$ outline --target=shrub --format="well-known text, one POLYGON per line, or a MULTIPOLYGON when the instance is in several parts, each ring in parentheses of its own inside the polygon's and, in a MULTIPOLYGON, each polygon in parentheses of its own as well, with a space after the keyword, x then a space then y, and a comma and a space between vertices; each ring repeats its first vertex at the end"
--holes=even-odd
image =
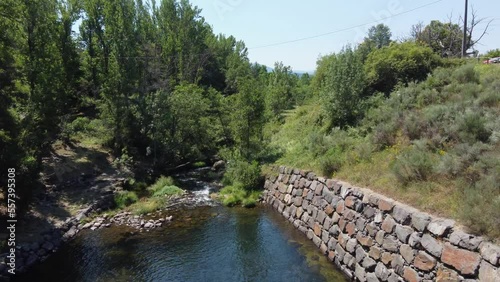
POLYGON ((459 134, 460 138, 465 141, 471 143, 475 143, 476 141, 487 142, 492 132, 486 128, 486 120, 479 110, 470 110, 464 114, 459 117, 457 122, 458 126, 459 134))
POLYGON ((185 192, 184 191, 176 186, 164 186, 164 187, 159 190, 158 190, 153 193, 153 197, 161 197, 170 196, 181 195, 185 192))
POLYGON ((202 161, 197 161, 199 162, 195 162, 193 165, 193 167, 198 168, 205 167, 206 165, 206 163, 202 161))
POLYGON ((426 181, 433 171, 433 161, 430 153, 426 151, 415 146, 411 146, 410 148, 402 152, 395 160, 392 165, 392 170, 399 182, 406 184, 413 181, 426 181))
POLYGON ((114 199, 116 206, 121 209, 122 208, 129 206, 134 203, 138 201, 138 197, 135 192, 129 191, 125 191, 115 194, 114 199))
POLYGON ((341 168, 344 162, 344 157, 340 148, 336 146, 323 155, 319 157, 319 164, 321 169, 321 173, 326 176, 330 176, 341 168))
POLYGON ((396 137, 397 125, 393 122, 387 122, 385 123, 379 123, 375 128, 373 134, 373 143, 379 147, 381 149, 392 146, 392 145, 396 144, 396 137))
POLYGON ((475 71, 475 65, 471 64, 467 64, 460 67, 453 71, 452 78, 455 81, 462 84, 471 83, 479 83, 479 75, 480 74, 475 71))
POLYGON ((432 49, 425 47, 413 42, 404 42, 406 43, 393 44, 376 50, 369 54, 364 66, 368 82, 370 87, 377 91, 384 92, 387 96, 399 84, 406 85, 411 82, 425 80, 430 72, 441 63, 441 59, 437 55, 433 53, 432 49))
POLYGON ((219 192, 222 198, 222 203, 226 206, 234 206, 240 204, 245 198, 247 194, 247 192, 241 184, 236 184, 231 186, 227 186, 221 189, 219 192))
POLYGON ((425 125, 423 123, 421 118, 418 114, 411 112, 406 117, 403 123, 403 131, 406 136, 411 140, 421 139, 422 133, 425 129, 425 125))
POLYGON ((488 175, 483 175, 474 185, 470 185, 468 181, 462 181, 463 195, 463 207, 458 212, 459 218, 469 226, 473 232, 480 234, 487 234, 493 237, 500 237, 500 229, 497 227, 500 226, 500 217, 497 216, 500 214, 500 195, 498 191, 500 191, 500 174, 492 174, 488 175))
POLYGON ((355 145, 353 149, 348 151, 346 156, 344 161, 352 164, 370 160, 375 150, 375 146, 369 141, 371 140, 363 139, 356 145, 355 145))
POLYGON ((87 117, 77 117, 70 125, 70 127, 73 131, 74 132, 84 131, 87 127, 89 125, 90 121, 87 117))
POLYGON ((132 212, 136 215, 143 215, 151 213, 161 209, 165 204, 165 200, 161 198, 152 198, 154 199, 149 199, 142 201, 138 202, 131 206, 131 208, 132 212))
POLYGON ((434 71, 428 78, 426 82, 427 86, 432 89, 435 89, 439 91, 441 90, 443 86, 448 85, 451 83, 451 79, 452 69, 449 68, 439 67, 434 70, 434 71))
POLYGON ((500 91, 490 90, 486 90, 482 92, 481 92, 477 101, 477 105, 481 107, 494 107, 499 105, 500 101, 500 91))
POLYGON ((251 163, 243 160, 232 160, 228 161, 227 168, 223 178, 223 183, 226 185, 233 185, 237 184, 246 190, 257 189, 261 187, 262 178, 261 173, 261 169, 259 165, 256 161, 252 162, 251 163))
POLYGON ((250 191, 245 199, 243 199, 242 204, 244 207, 249 208, 255 207, 261 195, 261 192, 259 191, 250 191))
POLYGON ((175 186, 175 182, 173 178, 171 177, 169 177, 161 176, 155 183, 148 188, 148 189, 152 195, 161 190, 165 187, 168 186, 175 186))
POLYGON ((69 123, 65 123, 62 125, 61 134, 64 138, 69 138, 73 137, 78 133, 85 131, 90 121, 87 117, 78 117, 69 123))
POLYGON ((421 90, 417 97, 417 104, 419 108, 429 105, 442 103, 444 101, 445 97, 442 96, 440 92, 435 89, 427 89, 427 88, 421 90))

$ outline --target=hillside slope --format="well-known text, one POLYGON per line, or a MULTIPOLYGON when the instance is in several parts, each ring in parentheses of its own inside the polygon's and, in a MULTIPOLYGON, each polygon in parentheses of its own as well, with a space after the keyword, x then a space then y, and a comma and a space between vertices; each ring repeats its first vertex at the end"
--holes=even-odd
POLYGON ((372 98, 375 105, 359 125, 345 130, 336 129, 328 130, 322 125, 321 107, 317 101, 313 101, 288 113, 284 123, 271 138, 271 146, 282 154, 276 163, 308 169, 367 187, 432 213, 455 218, 475 232, 496 238, 500 237, 500 143, 500 67, 477 65, 472 64, 450 69, 437 69, 425 82, 410 85, 393 92, 389 97, 372 98))

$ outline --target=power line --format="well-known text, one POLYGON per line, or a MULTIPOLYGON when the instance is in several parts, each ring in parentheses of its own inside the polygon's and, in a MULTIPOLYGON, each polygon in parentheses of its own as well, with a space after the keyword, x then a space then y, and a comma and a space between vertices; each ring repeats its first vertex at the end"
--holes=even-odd
POLYGON ((249 50, 254 49, 260 49, 264 48, 271 47, 293 43, 312 39, 322 37, 333 34, 361 27, 368 25, 375 24, 381 21, 388 19, 405 14, 424 8, 438 3, 444 0, 438 0, 421 6, 403 12, 386 17, 382 18, 378 20, 357 25, 346 28, 333 31, 321 34, 296 39, 292 40, 275 43, 248 48, 249 50))

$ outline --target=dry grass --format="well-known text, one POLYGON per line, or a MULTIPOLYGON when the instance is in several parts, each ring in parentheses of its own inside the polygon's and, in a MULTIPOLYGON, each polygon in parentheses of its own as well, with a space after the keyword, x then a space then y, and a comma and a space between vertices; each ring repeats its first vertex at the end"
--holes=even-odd
POLYGON ((436 215, 450 217, 456 217, 459 199, 460 196, 455 189, 454 182, 444 179, 435 179, 427 181, 409 183, 405 187, 400 183, 391 171, 389 164, 394 160, 395 154, 389 150, 375 153, 370 161, 343 166, 339 172, 334 175, 334 177, 349 182, 354 185, 368 188, 374 191, 385 195, 407 204, 436 215))

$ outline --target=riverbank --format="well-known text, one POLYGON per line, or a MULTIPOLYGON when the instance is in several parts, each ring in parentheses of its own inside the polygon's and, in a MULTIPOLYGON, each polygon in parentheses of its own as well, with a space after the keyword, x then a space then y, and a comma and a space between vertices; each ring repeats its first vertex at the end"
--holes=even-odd
MULTIPOLYGON (((86 229, 95 230, 112 227, 118 225, 127 225, 135 229, 139 232, 144 232, 167 225, 174 219, 166 211, 179 206, 188 206, 197 204, 201 201, 209 199, 208 190, 199 195, 200 191, 193 193, 178 188, 167 191, 155 191, 161 193, 153 197, 144 197, 137 203, 134 211, 127 206, 117 207, 116 195, 126 193, 126 188, 130 188, 129 179, 133 179, 133 172, 122 164, 117 166, 117 160, 103 147, 85 143, 77 143, 65 144, 61 142, 54 142, 50 155, 44 158, 41 180, 42 185, 33 191, 33 200, 25 213, 20 215, 16 231, 15 270, 16 274, 25 272, 37 264, 44 261, 51 255, 59 250, 61 246, 76 237, 79 232, 86 229), (162 194, 170 191, 174 191, 173 195, 162 194), (147 200, 154 201, 155 205, 151 205, 147 200)), ((4 252, 0 252, 0 276, 9 277, 6 257, 8 253, 4 247, 4 252)), ((2 227, 0 237, 3 242, 7 235, 2 227)), ((187 185, 194 185, 188 181, 187 185)))

